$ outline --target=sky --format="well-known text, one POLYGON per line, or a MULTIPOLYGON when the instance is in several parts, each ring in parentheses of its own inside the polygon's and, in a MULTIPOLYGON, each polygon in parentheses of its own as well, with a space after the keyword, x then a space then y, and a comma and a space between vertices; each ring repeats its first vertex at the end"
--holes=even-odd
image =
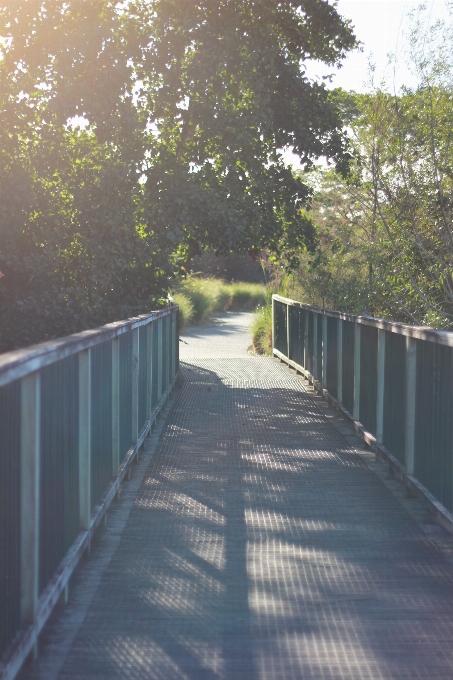
MULTIPOLYGON (((312 77, 316 75, 321 76, 336 72, 332 85, 359 92, 367 92, 368 66, 370 58, 376 64, 375 77, 378 83, 384 74, 392 84, 395 79, 396 90, 403 84, 414 85, 414 79, 408 68, 400 61, 395 75, 393 68, 386 68, 389 53, 400 52, 404 45, 404 35, 408 28, 409 23, 407 15, 421 4, 420 0, 339 0, 337 10, 344 17, 351 20, 357 37, 363 44, 363 52, 354 52, 345 59, 343 67, 339 70, 317 64, 310 65, 308 75, 312 77)), ((430 24, 440 18, 446 18, 448 14, 445 0, 425 0, 426 11, 430 24)))
MULTIPOLYGON (((421 5, 421 0, 338 0, 337 10, 343 17, 352 21, 355 35, 362 44, 362 51, 355 51, 347 56, 340 70, 317 63, 307 64, 307 75, 312 78, 335 74, 329 87, 340 87, 358 92, 370 92, 369 77, 369 65, 370 61, 375 65, 374 78, 377 84, 385 77, 389 86, 396 92, 402 85, 413 86, 417 83, 401 57, 398 61, 398 68, 394 69, 393 65, 388 66, 389 54, 393 53, 402 54, 405 44, 405 36, 409 27, 409 13, 421 5)), ((445 19, 449 16, 445 0, 425 0, 427 22, 432 25, 437 19, 445 19)), ((286 162, 296 167, 300 166, 299 158, 286 148, 282 153, 286 162)))

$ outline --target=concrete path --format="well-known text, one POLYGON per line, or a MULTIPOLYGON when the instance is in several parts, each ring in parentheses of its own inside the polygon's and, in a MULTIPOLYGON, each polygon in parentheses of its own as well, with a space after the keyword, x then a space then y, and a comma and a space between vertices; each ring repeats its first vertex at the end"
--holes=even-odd
POLYGON ((113 511, 91 559, 80 571, 67 609, 55 617, 44 637, 41 659, 22 675, 29 680, 352 680, 451 680, 453 676, 453 567, 333 423, 299 379, 272 359, 248 356, 250 315, 230 315, 203 329, 195 329, 186 334, 181 349, 183 383, 176 396, 159 440, 152 442, 123 499, 113 511))

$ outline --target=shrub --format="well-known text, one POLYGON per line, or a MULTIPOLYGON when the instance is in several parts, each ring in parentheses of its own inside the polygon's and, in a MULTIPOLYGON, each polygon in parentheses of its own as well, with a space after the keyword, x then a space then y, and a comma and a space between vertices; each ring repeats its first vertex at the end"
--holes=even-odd
POLYGON ((255 351, 260 354, 268 355, 272 355, 272 306, 268 300, 265 305, 256 310, 251 326, 252 334, 252 341, 255 351))
POLYGON ((194 314, 194 307, 191 301, 188 296, 181 292, 173 293, 172 297, 174 301, 179 307, 179 328, 181 332, 192 321, 194 314))
POLYGON ((264 286, 259 284, 253 283, 238 282, 229 285, 232 300, 231 305, 231 309, 235 310, 248 311, 254 310, 260 305, 266 304, 266 290, 264 286))
POLYGON ((225 283, 223 280, 212 277, 202 278, 191 276, 182 281, 173 297, 177 301, 178 295, 182 295, 192 304, 193 313, 189 320, 196 324, 203 323, 212 313, 232 309, 236 311, 249 311, 256 308, 259 304, 263 304, 266 299, 266 290, 264 286, 257 284, 240 282, 232 284, 225 283))

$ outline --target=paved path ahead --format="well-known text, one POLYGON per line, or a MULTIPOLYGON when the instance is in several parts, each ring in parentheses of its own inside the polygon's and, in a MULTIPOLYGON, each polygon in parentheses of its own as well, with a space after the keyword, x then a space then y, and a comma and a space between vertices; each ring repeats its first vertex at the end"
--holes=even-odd
POLYGON ((143 468, 144 481, 129 492, 129 511, 119 503, 91 560, 81 571, 68 607, 51 625, 39 663, 29 668, 24 677, 43 680, 366 680, 395 679, 451 680, 453 676, 453 569, 399 502, 330 421, 300 380, 272 359, 247 356, 249 315, 227 315, 211 326, 186 333, 181 353, 184 384, 180 387, 155 450, 143 468))

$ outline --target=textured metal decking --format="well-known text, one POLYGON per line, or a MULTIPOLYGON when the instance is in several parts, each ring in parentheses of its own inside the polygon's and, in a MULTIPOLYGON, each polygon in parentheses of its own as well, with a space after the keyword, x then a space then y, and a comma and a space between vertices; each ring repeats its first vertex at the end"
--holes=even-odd
POLYGON ((450 680, 453 676, 453 568, 389 490, 330 422, 299 379, 271 359, 247 356, 249 315, 229 315, 225 323, 187 333, 182 350, 182 370, 185 380, 178 392, 153 455, 144 459, 113 513, 90 561, 81 569, 68 607, 51 622, 39 661, 22 674, 28 680, 174 680, 364 680, 397 679, 450 680))

